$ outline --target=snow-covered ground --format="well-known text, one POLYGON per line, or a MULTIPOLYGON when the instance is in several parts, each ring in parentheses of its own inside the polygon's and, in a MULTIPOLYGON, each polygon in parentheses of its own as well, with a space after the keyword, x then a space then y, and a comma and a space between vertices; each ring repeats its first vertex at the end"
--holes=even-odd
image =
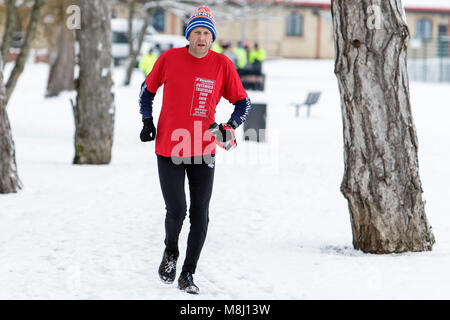
MULTIPOLYGON (((218 149, 214 191, 211 205, 208 235, 194 279, 202 291, 198 297, 180 292, 175 286, 161 283, 157 274, 163 248, 165 210, 159 185, 153 143, 142 144, 138 138, 141 126, 137 97, 142 76, 136 72, 130 88, 122 87, 123 69, 115 70, 117 115, 112 164, 105 166, 72 166, 74 125, 69 99, 75 97, 74 91, 52 99, 44 99, 48 67, 43 64, 28 64, 8 107, 16 146, 18 168, 24 187, 18 194, 0 195, 0 299, 331 299, 366 298, 385 299, 450 298, 450 227, 449 208, 450 188, 448 184, 450 155, 448 140, 450 136, 448 96, 450 85, 411 84, 411 97, 419 139, 420 172, 427 202, 426 210, 437 241, 432 252, 381 256, 366 254, 353 250, 347 203, 339 191, 343 170, 342 128, 339 97, 332 61, 273 60, 266 63, 267 89, 265 94, 249 93, 254 102, 268 102, 267 143, 238 142, 238 148, 229 153, 218 149), (306 118, 304 108, 297 119, 291 102, 302 102, 310 89, 324 92, 310 118, 306 118)), ((217 121, 226 121, 233 108, 226 101, 218 106, 217 121)), ((186 218, 180 242, 181 254, 178 267, 182 265, 189 223, 186 218)), ((154 105, 159 106, 162 96, 158 94, 154 105)))

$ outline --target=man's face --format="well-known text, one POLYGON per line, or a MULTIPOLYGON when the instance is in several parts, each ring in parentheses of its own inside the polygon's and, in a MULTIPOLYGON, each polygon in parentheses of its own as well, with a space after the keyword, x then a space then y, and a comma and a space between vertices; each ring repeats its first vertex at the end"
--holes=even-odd
POLYGON ((189 48, 191 52, 192 52, 194 56, 199 58, 205 56, 210 48, 212 44, 213 39, 211 31, 209 29, 202 27, 197 27, 191 31, 188 38, 189 42, 189 48))

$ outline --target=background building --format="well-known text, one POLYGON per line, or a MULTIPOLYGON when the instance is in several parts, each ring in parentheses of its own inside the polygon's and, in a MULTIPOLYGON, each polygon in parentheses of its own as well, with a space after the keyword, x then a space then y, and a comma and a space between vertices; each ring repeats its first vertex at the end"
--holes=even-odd
MULTIPOLYGON (((288 58, 306 58, 329 59, 334 57, 334 47, 330 6, 331 0, 300 0, 286 1, 266 0, 264 1, 227 1, 221 5, 210 5, 216 17, 218 40, 230 42, 234 45, 239 41, 253 43, 257 42, 266 49, 269 56, 276 56, 288 58)), ((412 39, 412 49, 410 53, 416 58, 443 55, 447 55, 449 50, 448 39, 450 35, 450 0, 403 0, 412 39)), ((199 5, 188 1, 174 1, 172 7, 156 8, 152 15, 152 24, 156 31, 165 34, 183 35, 189 15, 199 5)), ((114 18, 128 18, 128 5, 121 1, 112 1, 112 13, 114 18)), ((40 26, 34 45, 35 48, 45 48, 46 44, 45 33, 40 26)), ((29 8, 25 7, 20 10, 20 21, 25 21, 29 8)), ((0 4, 0 21, 5 21, 5 11, 4 4, 0 4)), ((145 0, 138 3, 137 12, 142 12, 145 0)), ((0 40, 4 27, 3 22, 0 26, 0 40)))

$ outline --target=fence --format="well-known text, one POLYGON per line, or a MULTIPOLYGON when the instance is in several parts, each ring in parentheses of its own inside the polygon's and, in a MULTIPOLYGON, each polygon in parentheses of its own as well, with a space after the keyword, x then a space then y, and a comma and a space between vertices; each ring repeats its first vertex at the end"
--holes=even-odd
POLYGON ((413 39, 410 41, 408 55, 408 65, 409 77, 411 81, 434 82, 450 82, 450 36, 442 36, 438 39, 426 40, 413 39))

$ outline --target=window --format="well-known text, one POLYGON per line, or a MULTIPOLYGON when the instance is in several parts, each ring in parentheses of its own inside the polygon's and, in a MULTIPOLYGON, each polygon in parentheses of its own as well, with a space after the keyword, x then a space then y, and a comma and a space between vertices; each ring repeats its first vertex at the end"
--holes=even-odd
POLYGON ((303 15, 293 12, 287 16, 286 23, 286 35, 289 36, 296 36, 300 37, 303 36, 303 15))
POLYGON ((448 25, 439 25, 438 30, 438 36, 440 39, 445 38, 448 36, 448 25))
POLYGON ((421 18, 423 19, 418 20, 416 24, 416 37, 424 41, 426 41, 431 40, 432 36, 432 23, 430 19, 426 18, 421 18))
POLYGON ((160 9, 158 9, 153 13, 152 18, 152 25, 155 29, 156 31, 160 32, 164 32, 165 30, 165 14, 164 10, 160 9))
POLYGON ((122 32, 114 31, 112 33, 112 42, 115 43, 119 43, 128 44, 128 36, 126 32, 122 32))

